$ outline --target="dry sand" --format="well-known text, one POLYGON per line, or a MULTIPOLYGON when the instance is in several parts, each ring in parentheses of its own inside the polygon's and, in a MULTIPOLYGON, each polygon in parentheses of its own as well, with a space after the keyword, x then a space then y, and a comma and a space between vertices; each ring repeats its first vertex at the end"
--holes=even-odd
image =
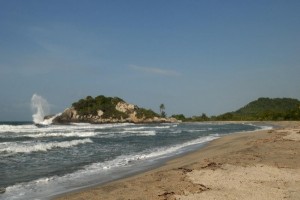
POLYGON ((107 200, 114 199, 118 200, 139 199, 143 200, 147 199, 156 200, 164 199, 171 200, 175 199, 190 200, 203 199, 207 200, 218 199, 242 199, 246 200, 271 199, 273 200, 286 199, 300 200, 300 122, 277 122, 272 124, 282 126, 272 130, 261 131, 246 133, 232 134, 213 141, 204 148, 182 157, 172 160, 161 167, 151 171, 104 185, 65 195, 58 199, 74 199, 78 200, 89 199, 103 199, 107 200))

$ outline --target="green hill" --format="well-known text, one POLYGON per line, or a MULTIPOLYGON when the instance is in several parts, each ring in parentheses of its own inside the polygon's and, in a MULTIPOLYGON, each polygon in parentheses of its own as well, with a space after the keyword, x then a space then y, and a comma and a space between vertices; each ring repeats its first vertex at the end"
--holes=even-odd
POLYGON ((131 112, 136 112, 137 117, 140 118, 147 118, 160 117, 158 114, 153 111, 149 109, 139 108, 138 106, 131 104, 126 103, 124 100, 118 97, 106 97, 102 95, 101 95, 94 98, 90 96, 88 96, 84 99, 80 99, 79 101, 73 103, 72 105, 78 113, 78 114, 82 116, 87 115, 97 116, 100 109, 103 113, 101 118, 115 118, 119 119, 123 118, 127 118, 131 112), (123 106, 123 111, 122 108, 118 108, 118 105, 123 106))
POLYGON ((175 119, 163 117, 156 113, 150 109, 141 108, 133 104, 129 104, 122 99, 117 97, 106 97, 101 95, 94 98, 90 96, 88 96, 73 103, 71 108, 66 108, 64 112, 53 119, 53 123, 57 123, 58 124, 75 122, 102 123, 122 123, 126 122, 139 123, 150 123, 173 122, 177 122, 177 120, 175 119))
POLYGON ((234 112, 230 112, 217 116, 215 120, 300 120, 300 101, 296 99, 286 98, 273 98, 275 99, 267 98, 260 98, 252 102, 234 112))

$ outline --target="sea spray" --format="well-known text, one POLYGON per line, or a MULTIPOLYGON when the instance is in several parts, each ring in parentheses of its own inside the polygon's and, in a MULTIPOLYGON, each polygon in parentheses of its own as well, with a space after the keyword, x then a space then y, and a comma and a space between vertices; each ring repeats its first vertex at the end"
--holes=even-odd
POLYGON ((36 113, 32 115, 34 123, 39 124, 43 122, 44 121, 44 117, 49 114, 49 104, 46 99, 34 93, 31 99, 31 109, 36 113))

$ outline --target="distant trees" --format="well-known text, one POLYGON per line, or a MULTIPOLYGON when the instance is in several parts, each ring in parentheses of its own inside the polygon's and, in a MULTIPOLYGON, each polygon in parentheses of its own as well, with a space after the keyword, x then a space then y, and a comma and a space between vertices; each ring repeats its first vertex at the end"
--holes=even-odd
POLYGON ((176 114, 178 115, 173 115, 170 117, 177 119, 177 120, 186 121, 186 117, 182 114, 176 114))
POLYGON ((209 117, 204 113, 202 113, 201 117, 203 121, 208 121, 209 119, 209 117))
POLYGON ((211 119, 208 117, 207 116, 205 113, 203 113, 199 116, 194 116, 190 118, 190 121, 201 121, 199 122, 204 121, 208 121, 211 119))
POLYGON ((203 112, 201 116, 200 116, 186 117, 182 114, 177 114, 170 116, 178 120, 180 120, 184 122, 197 122, 208 121, 212 119, 210 118, 204 113, 203 112))
POLYGON ((150 109, 148 109, 140 108, 136 110, 137 116, 139 118, 144 118, 148 119, 150 118, 159 117, 159 115, 150 109))

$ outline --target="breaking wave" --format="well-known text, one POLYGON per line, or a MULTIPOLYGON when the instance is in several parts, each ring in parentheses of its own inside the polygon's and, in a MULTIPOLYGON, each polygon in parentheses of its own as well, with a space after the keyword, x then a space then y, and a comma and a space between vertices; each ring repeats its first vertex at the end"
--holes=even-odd
POLYGON ((67 148, 81 144, 90 143, 94 142, 90 139, 84 139, 82 140, 76 140, 60 142, 51 142, 47 143, 41 142, 9 142, 1 143, 0 146, 0 152, 17 153, 28 153, 40 151, 46 151, 50 150, 54 148, 67 148))
POLYGON ((156 135, 156 131, 155 130, 143 131, 136 131, 133 130, 129 131, 124 131, 120 133, 125 133, 134 134, 136 136, 152 136, 156 135))

